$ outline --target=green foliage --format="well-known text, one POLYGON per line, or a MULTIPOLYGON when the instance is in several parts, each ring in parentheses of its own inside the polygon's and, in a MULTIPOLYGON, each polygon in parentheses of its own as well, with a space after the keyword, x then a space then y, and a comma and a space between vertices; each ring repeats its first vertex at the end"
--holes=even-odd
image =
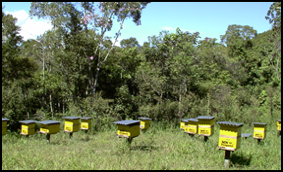
POLYGON ((83 116, 92 117, 95 131, 108 131, 112 129, 112 124, 115 120, 136 119, 140 116, 150 117, 166 130, 178 128, 180 118, 194 118, 201 115, 215 116, 217 120, 222 120, 247 123, 262 122, 269 118, 280 118, 281 106, 281 33, 278 29, 281 25, 281 18, 280 3, 273 3, 267 15, 274 29, 258 34, 251 26, 229 25, 226 32, 221 38, 221 43, 217 43, 217 38, 205 38, 201 40, 199 32, 191 33, 182 31, 179 27, 175 32, 160 31, 158 35, 149 36, 147 41, 141 47, 135 37, 131 37, 121 41, 121 47, 115 46, 110 37, 105 36, 105 32, 112 29, 112 21, 116 16, 121 25, 116 34, 115 39, 119 37, 122 26, 126 18, 132 18, 135 24, 140 24, 141 12, 146 6, 147 2, 120 2, 112 3, 104 2, 100 3, 101 13, 94 15, 95 3, 87 2, 78 3, 62 2, 34 2, 31 7, 30 15, 35 17, 51 19, 54 27, 40 36, 35 40, 22 41, 17 34, 20 28, 14 25, 16 19, 9 15, 2 14, 2 115, 12 120, 9 126, 11 130, 17 130, 17 120, 28 119, 48 119, 59 120, 65 116, 83 116), (101 34, 92 29, 88 24, 100 28, 101 34))

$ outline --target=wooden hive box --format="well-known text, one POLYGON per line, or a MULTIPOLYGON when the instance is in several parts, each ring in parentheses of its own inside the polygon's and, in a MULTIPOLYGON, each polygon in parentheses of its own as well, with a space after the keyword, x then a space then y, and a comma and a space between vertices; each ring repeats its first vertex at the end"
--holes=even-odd
POLYGON ((150 125, 151 118, 145 117, 141 117, 137 118, 140 120, 140 128, 144 130, 148 129, 150 125))
POLYGON ((42 121, 36 122, 40 124, 40 131, 38 132, 45 134, 54 134, 59 132, 60 130, 60 122, 58 121, 48 120, 46 121, 42 121))
POLYGON ((92 117, 81 117, 81 130, 90 130, 91 128, 91 123, 92 117))
POLYGON ((194 118, 190 118, 188 119, 188 123, 189 124, 185 125, 184 132, 191 134, 197 134, 198 132, 198 119, 194 118))
POLYGON ((224 121, 222 122, 218 122, 218 123, 220 126, 219 141, 218 145, 218 149, 226 150, 231 151, 235 151, 235 150, 240 148, 241 138, 241 131, 243 124, 244 123, 228 122, 224 121))
POLYGON ((64 130, 66 132, 75 132, 79 131, 80 127, 80 117, 75 117, 69 116, 71 117, 62 117, 65 119, 64 130))
POLYGON ((112 122, 116 124, 118 128, 117 132, 117 136, 119 137, 132 138, 136 137, 140 135, 140 121, 138 120, 122 120, 124 121, 120 121, 112 122))
POLYGON ((180 129, 184 129, 185 127, 188 123, 188 119, 181 119, 180 122, 180 129))
POLYGON ((281 131, 281 119, 277 119, 276 122, 276 127, 278 131, 281 131))
POLYGON ((198 134, 201 135, 206 136, 210 136, 214 134, 214 117, 212 116, 199 116, 197 117, 198 121, 198 134))
POLYGON ((254 128, 253 138, 258 139, 265 139, 266 135, 266 127, 267 123, 263 123, 253 122, 254 128))
POLYGON ((21 123, 21 133, 19 134, 23 135, 27 135, 25 136, 32 135, 35 133, 35 125, 37 121, 33 120, 23 120, 18 122, 21 123))
POLYGON ((2 135, 5 135, 7 130, 7 121, 8 121, 10 120, 6 118, 2 118, 2 135))

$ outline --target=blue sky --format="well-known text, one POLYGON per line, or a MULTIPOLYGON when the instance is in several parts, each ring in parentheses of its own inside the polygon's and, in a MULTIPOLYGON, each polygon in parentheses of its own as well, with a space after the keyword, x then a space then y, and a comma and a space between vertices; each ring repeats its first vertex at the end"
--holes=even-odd
MULTIPOLYGON (((273 2, 152 2, 142 11, 141 24, 140 26, 136 26, 132 21, 132 19, 128 19, 124 22, 124 26, 121 31, 121 35, 118 40, 126 39, 134 36, 142 46, 144 42, 148 41, 148 36, 159 35, 159 32, 163 30, 168 30, 174 33, 177 27, 184 31, 195 32, 200 32, 201 39, 207 37, 216 38, 219 42, 220 38, 220 35, 224 35, 229 25, 235 24, 240 25, 248 25, 254 28, 259 33, 261 33, 271 29, 271 26, 265 17, 269 8, 273 2)), ((23 28, 20 34, 24 36, 24 39, 32 38, 36 39, 36 35, 42 34, 47 29, 52 27, 46 20, 29 19, 30 2, 2 2, 2 7, 5 6, 4 11, 5 13, 9 13, 20 19, 17 24, 23 28)), ((108 36, 113 37, 119 28, 119 24, 114 22, 112 29, 107 35, 108 36)))

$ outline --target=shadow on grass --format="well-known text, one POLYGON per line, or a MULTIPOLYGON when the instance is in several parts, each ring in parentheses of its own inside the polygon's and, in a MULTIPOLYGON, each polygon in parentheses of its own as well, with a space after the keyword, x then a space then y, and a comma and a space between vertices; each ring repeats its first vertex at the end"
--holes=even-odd
POLYGON ((131 151, 147 151, 158 150, 159 148, 158 147, 150 146, 132 146, 131 149, 131 151))
POLYGON ((245 166, 249 166, 251 162, 252 157, 251 155, 247 156, 243 156, 242 154, 240 155, 232 154, 231 158, 231 162, 235 165, 245 166))
MULTIPOLYGON (((51 145, 61 145, 60 140, 58 141, 54 141, 52 142, 51 140, 49 144, 51 145)), ((48 146, 48 143, 46 143, 47 144, 48 146)))
POLYGON ((81 139, 80 140, 87 142, 90 140, 90 137, 87 135, 81 139))

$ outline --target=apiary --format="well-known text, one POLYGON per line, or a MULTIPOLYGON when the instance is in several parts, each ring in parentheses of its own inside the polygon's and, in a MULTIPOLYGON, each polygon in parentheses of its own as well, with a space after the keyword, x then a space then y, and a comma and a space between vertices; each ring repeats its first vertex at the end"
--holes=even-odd
POLYGON ((276 127, 279 132, 280 137, 281 135, 281 119, 277 119, 276 122, 276 127))
POLYGON ((253 138, 258 139, 265 139, 266 135, 266 127, 267 123, 262 123, 254 122, 253 125, 254 125, 254 129, 253 138))
POLYGON ((198 133, 198 119, 194 118, 190 118, 188 119, 188 123, 189 124, 185 125, 184 130, 185 133, 191 134, 193 135, 198 133))
POLYGON ((214 117, 212 116, 199 116, 197 117, 198 121, 198 133, 199 135, 203 135, 204 137, 204 141, 207 141, 208 137, 214 134, 214 117))
POLYGON ((2 135, 5 135, 7 130, 7 121, 8 121, 10 120, 6 118, 2 118, 2 135))
POLYGON ((89 131, 91 127, 91 123, 92 117, 81 117, 81 130, 85 130, 87 133, 88 129, 89 131))
POLYGON ((221 149, 230 151, 234 151, 239 148, 240 148, 241 138, 241 131, 243 124, 244 123, 228 122, 224 121, 222 122, 218 122, 218 123, 220 126, 219 140, 218 149, 221 149))
POLYGON ((140 117, 138 118, 140 121, 140 129, 145 130, 147 130, 149 128, 150 124, 151 118, 145 117, 140 117))
POLYGON ((138 120, 122 120, 124 121, 120 121, 112 122, 116 124, 118 128, 117 132, 117 136, 119 137, 132 138, 136 137, 140 135, 140 121, 138 120))
POLYGON ((67 132, 72 133, 70 132, 75 132, 79 131, 80 123, 80 117, 75 117, 69 116, 71 117, 63 117, 65 120, 64 131, 67 132))
POLYGON ((185 127, 188 123, 188 119, 181 119, 180 122, 180 129, 184 129, 185 127))
POLYGON ((59 132, 60 130, 60 122, 58 121, 48 120, 46 121, 38 121, 37 123, 41 124, 40 125, 40 129, 39 133, 48 134, 54 134, 59 132))
POLYGON ((32 135, 35 133, 35 123, 38 121, 32 120, 23 120, 18 122, 21 123, 21 133, 19 134, 27 136, 32 135))

